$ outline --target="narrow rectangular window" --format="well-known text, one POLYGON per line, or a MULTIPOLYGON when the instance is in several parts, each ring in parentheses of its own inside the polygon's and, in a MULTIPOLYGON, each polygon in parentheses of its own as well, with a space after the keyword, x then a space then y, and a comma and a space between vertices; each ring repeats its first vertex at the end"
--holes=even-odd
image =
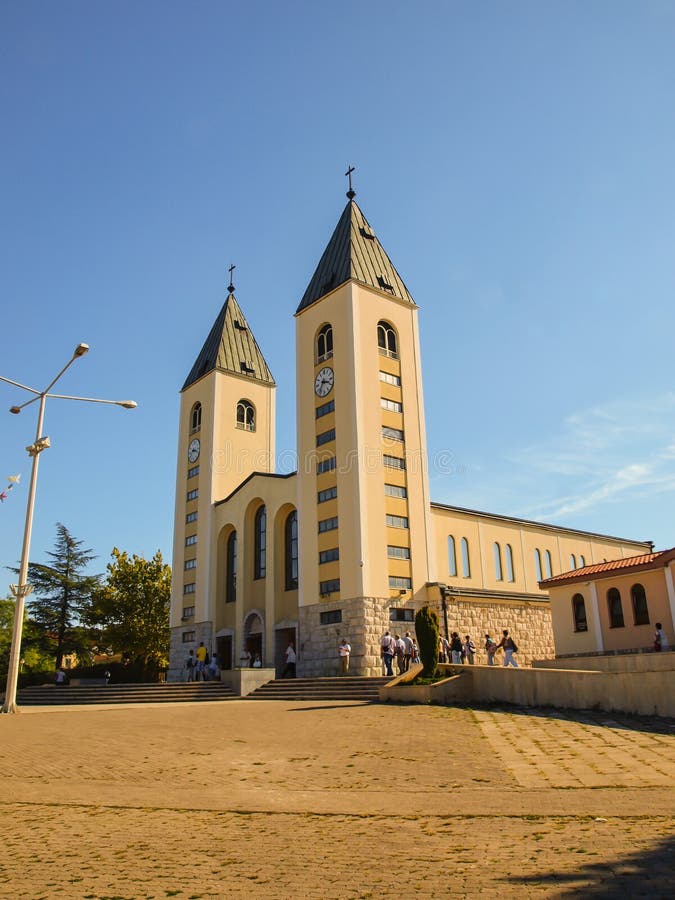
POLYGON ((182 632, 182 643, 190 643, 195 641, 195 631, 182 632))
POLYGON ((407 492, 406 488, 402 486, 385 483, 384 487, 385 491, 385 495, 404 499, 407 498, 407 492))
POLYGON ((405 470, 406 466, 405 459, 385 454, 383 454, 383 463, 385 467, 394 468, 398 469, 405 470))
POLYGON ((407 517, 396 516, 386 514, 386 524, 391 527, 403 528, 407 529, 409 524, 407 517))
POLYGON ((391 400, 387 398, 381 397, 381 407, 386 410, 394 412, 401 413, 403 408, 402 403, 397 401, 391 400))
MULTIPOLYGON (((342 610, 332 610, 320 613, 320 624, 323 625, 338 624, 342 622, 342 610)), ((329 584, 325 582, 321 584, 329 584)), ((338 590, 339 588, 339 581, 338 583, 338 590)))
POLYGON ((197 512, 193 512, 186 515, 186 524, 188 524, 192 522, 197 521, 198 517, 198 513, 197 512))
POLYGON ((191 535, 186 537, 185 544, 186 546, 190 546, 196 544, 197 542, 197 535, 191 535))
POLYGON ((415 614, 415 609, 395 607, 390 609, 390 621, 403 622, 414 622, 415 614))
POLYGON ((187 475, 188 479, 194 477, 196 477, 199 473, 199 465, 198 465, 188 469, 187 475))
POLYGON ((391 440, 399 442, 404 442, 404 434, 403 430, 387 426, 382 426, 382 435, 383 439, 387 440, 391 440))
POLYGON ((186 620, 195 616, 195 609, 194 605, 189 607, 184 607, 182 614, 182 620, 186 620))
POLYGON ((334 427, 325 432, 321 433, 316 436, 316 447, 321 446, 334 440, 335 440, 336 433, 334 427))
POLYGON ((391 545, 387 545, 387 554, 389 558, 406 559, 410 559, 410 549, 406 547, 391 545))
POLYGON ((396 386, 401 386, 401 381, 400 376, 389 373, 387 372, 379 371, 380 380, 386 383, 396 386))
POLYGON ((336 466, 336 458, 331 456, 330 458, 322 460, 317 463, 317 474, 321 474, 330 471, 335 470, 336 466))
POLYGON ((318 492, 317 497, 317 502, 322 503, 328 501, 337 497, 337 488, 338 487, 334 486, 318 492))
POLYGON ((185 570, 195 569, 197 565, 197 561, 193 558, 194 559, 189 559, 185 560, 184 567, 185 570))
POLYGON ((322 564, 337 560, 339 559, 339 548, 332 548, 328 550, 320 551, 319 556, 319 564, 322 564))
POLYGON ((184 595, 195 593, 196 588, 196 584, 194 583, 189 583, 184 585, 184 592, 183 590, 184 595))
POLYGON ((322 520, 320 520, 318 524, 318 529, 319 533, 323 533, 328 531, 338 529, 338 517, 332 517, 322 520))
POLYGON ((412 586, 411 579, 406 577, 393 576, 389 576, 389 589, 399 589, 410 590, 412 586))
POLYGON ((335 400, 330 400, 329 402, 322 404, 315 409, 315 416, 317 419, 326 415, 334 411, 335 409, 335 400))
POLYGON ((197 499, 199 495, 199 491, 198 489, 194 489, 187 492, 187 501, 189 501, 197 499))

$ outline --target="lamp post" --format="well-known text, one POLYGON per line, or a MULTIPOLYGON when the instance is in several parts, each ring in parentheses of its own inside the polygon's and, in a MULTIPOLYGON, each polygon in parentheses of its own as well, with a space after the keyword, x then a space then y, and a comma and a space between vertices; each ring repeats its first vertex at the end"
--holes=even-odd
POLYGON ((51 445, 49 438, 42 435, 46 398, 51 398, 117 405, 129 409, 136 408, 137 403, 131 400, 120 401, 55 394, 49 392, 74 361, 87 353, 90 348, 86 343, 79 343, 70 359, 42 392, 0 375, 0 380, 29 392, 35 396, 21 405, 11 407, 10 412, 17 415, 27 406, 39 400, 39 408, 35 441, 25 449, 31 458, 32 463, 18 584, 10 586, 16 598, 13 629, 3 713, 14 713, 18 711, 16 701, 25 600, 33 589, 27 582, 31 537, 39 461, 40 453, 51 445))

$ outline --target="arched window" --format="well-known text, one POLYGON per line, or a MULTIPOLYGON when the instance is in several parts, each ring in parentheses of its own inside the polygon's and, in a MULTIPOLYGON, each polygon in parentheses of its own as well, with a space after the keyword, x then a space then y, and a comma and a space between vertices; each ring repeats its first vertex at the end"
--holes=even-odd
POLYGON ((254 578, 259 579, 264 578, 266 574, 266 507, 263 505, 256 511, 254 523, 254 578))
POLYGON ((232 531, 228 537, 226 549, 226 602, 236 602, 237 559, 237 536, 236 531, 232 531))
POLYGON ((586 566, 585 558, 582 554, 579 557, 579 567, 582 568, 586 566))
POLYGON ((588 630, 585 607, 585 602, 583 596, 578 593, 573 596, 572 601, 574 624, 574 628, 575 632, 583 632, 588 630))
POLYGON ((619 628, 624 627, 624 619, 622 607, 622 603, 620 591, 616 588, 610 588, 607 593, 607 598, 609 618, 611 628, 619 628))
POLYGON ((377 334, 378 346, 381 354, 394 358, 398 358, 396 334, 391 325, 385 321, 379 321, 377 327, 377 334))
POLYGON ((634 620, 634 625, 640 625, 649 624, 649 614, 645 589, 642 584, 637 583, 631 587, 631 596, 633 608, 634 620))
POLYGON ((316 348, 317 352, 317 362, 323 361, 333 356, 333 340, 332 325, 326 324, 318 331, 316 348))
POLYGON ((495 574, 496 580, 501 581, 503 580, 502 564, 501 555, 501 549, 499 543, 495 542, 493 546, 494 561, 495 569, 495 574))
POLYGON ((192 433, 197 431, 201 428, 202 407, 201 403, 199 401, 193 405, 190 416, 190 432, 192 433))
POLYGON ((448 536, 448 549, 449 571, 449 575, 453 577, 457 577, 457 573, 456 550, 454 536, 448 536))
POLYGON ((242 399, 237 403, 236 418, 236 427, 244 430, 255 431, 255 410, 252 404, 248 400, 242 399))
POLYGON ((510 583, 515 581, 515 573, 514 566, 513 553, 511 545, 507 544, 505 548, 506 558, 506 567, 507 579, 510 583))
POLYGON ((575 570, 577 567, 576 558, 574 554, 570 554, 570 570, 575 570))
POLYGON ((535 548, 534 553, 534 557, 536 578, 537 582, 543 581, 540 550, 537 548, 535 548))
POLYGON ((297 513, 294 509, 286 518, 284 539, 285 547, 285 589, 290 590, 297 589, 298 585, 298 542, 297 513))
POLYGON ((546 549, 545 554, 545 562, 546 578, 550 578, 553 574, 552 569, 552 559, 550 551, 546 549))
POLYGON ((468 578, 471 576, 470 561, 468 540, 466 538, 462 538, 461 543, 461 551, 462 561, 463 577, 468 578))

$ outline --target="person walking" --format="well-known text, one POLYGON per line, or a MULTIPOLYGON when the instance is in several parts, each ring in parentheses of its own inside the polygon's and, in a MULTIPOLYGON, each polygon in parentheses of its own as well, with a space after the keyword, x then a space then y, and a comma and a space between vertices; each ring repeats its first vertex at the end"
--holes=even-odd
POLYGON ((495 640, 491 637, 489 633, 485 633, 485 648, 487 655, 487 663, 490 667, 495 665, 495 656, 497 649, 497 644, 495 640))
POLYGON ((186 676, 186 681, 191 683, 194 679, 194 673, 195 665, 194 652, 191 648, 185 662, 186 676))
POLYGON ((297 655, 293 641, 290 640, 285 652, 285 667, 281 677, 296 678, 296 669, 297 655))
POLYGON ((391 636, 389 631, 386 631, 381 640, 381 654, 385 668, 385 674, 390 677, 394 675, 392 664, 396 650, 396 642, 393 636, 391 636))
POLYGON ((407 631, 403 639, 405 647, 404 662, 404 671, 408 672, 410 665, 412 659, 413 645, 413 641, 409 631, 407 631))
POLYGON ((450 647, 453 664, 461 664, 462 660, 462 643, 458 633, 452 631, 450 643, 450 647))
POLYGON ((206 665, 208 653, 203 641, 202 641, 197 649, 196 656, 197 661, 196 672, 196 681, 200 681, 200 675, 202 681, 206 681, 206 665))
POLYGON ((466 662, 471 665, 474 665, 475 661, 476 646, 474 642, 469 635, 466 635, 463 647, 466 662))
POLYGON ((504 659, 503 666, 508 668, 509 664, 515 668, 519 667, 517 662, 514 657, 514 654, 519 650, 512 637, 510 637, 508 629, 504 629, 502 639, 497 646, 497 649, 502 648, 504 649, 504 659))
POLYGON ((654 645, 654 651, 668 651, 670 648, 666 635, 661 622, 657 622, 655 626, 654 645))
POLYGON ((338 675, 348 675, 351 649, 351 646, 344 637, 338 647, 338 658, 339 664, 338 675))

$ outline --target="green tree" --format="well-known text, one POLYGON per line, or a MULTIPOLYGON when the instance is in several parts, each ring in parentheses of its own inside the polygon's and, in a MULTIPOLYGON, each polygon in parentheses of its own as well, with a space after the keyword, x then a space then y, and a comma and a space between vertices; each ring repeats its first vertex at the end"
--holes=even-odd
POLYGON ((418 610, 415 617, 415 629, 419 645, 421 659, 423 666, 422 677, 433 678, 438 665, 440 628, 437 613, 427 605, 418 610))
POLYGON ((107 576, 94 598, 86 621, 100 629, 99 646, 122 654, 125 659, 141 665, 147 677, 154 677, 159 669, 168 665, 169 643, 169 616, 171 585, 171 567, 164 563, 159 549, 150 561, 135 555, 131 556, 115 547, 112 552, 113 561, 107 565, 107 576))
POLYGON ((75 652, 80 658, 89 654, 91 643, 90 635, 81 623, 82 614, 90 604, 92 595, 98 588, 100 575, 85 575, 84 570, 95 557, 91 550, 82 548, 83 542, 75 539, 63 524, 57 522, 57 537, 54 550, 47 554, 53 564, 29 563, 28 580, 33 587, 33 593, 28 601, 29 616, 38 627, 41 650, 54 656, 56 669, 61 666, 65 655, 75 652))

